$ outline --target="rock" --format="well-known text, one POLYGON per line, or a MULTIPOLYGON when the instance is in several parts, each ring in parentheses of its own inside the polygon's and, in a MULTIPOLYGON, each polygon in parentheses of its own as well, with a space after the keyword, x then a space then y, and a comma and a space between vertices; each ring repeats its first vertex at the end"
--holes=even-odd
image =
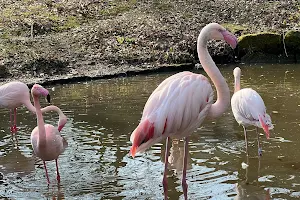
POLYGON ((280 34, 274 33, 269 33, 265 32, 267 33, 249 34, 243 35, 238 38, 239 42, 238 43, 238 51, 239 57, 242 57, 246 55, 246 54, 250 54, 254 52, 262 52, 266 54, 270 54, 279 55, 284 53, 284 50, 282 42, 282 38, 280 34))
POLYGON ((289 31, 285 34, 285 36, 284 41, 286 49, 288 55, 293 57, 295 58, 295 62, 300 62, 300 31, 296 31, 293 30, 289 31))
POLYGON ((0 78, 7 78, 5 77, 9 76, 10 72, 9 74, 8 70, 5 65, 0 65, 0 78))

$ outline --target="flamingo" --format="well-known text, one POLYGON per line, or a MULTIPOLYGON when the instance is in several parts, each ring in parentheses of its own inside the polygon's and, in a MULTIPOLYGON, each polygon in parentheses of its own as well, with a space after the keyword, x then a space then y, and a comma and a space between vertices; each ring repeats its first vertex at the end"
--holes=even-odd
MULTIPOLYGON (((32 104, 30 100, 30 95, 28 86, 25 83, 17 81, 13 81, 0 86, 0 107, 5 107, 10 109, 10 117, 11 125, 10 129, 13 134, 17 132, 17 128, 16 124, 17 118, 17 107, 19 107, 24 104, 26 108, 32 112, 35 113, 35 108, 32 104)), ((50 101, 50 98, 46 100, 50 101)), ((48 98, 51 96, 47 97, 48 98)))
POLYGON ((231 105, 233 114, 238 124, 243 125, 245 139, 247 156, 248 156, 248 143, 247 136, 246 127, 251 126, 255 126, 257 135, 258 145, 258 153, 259 157, 262 156, 262 150, 260 144, 259 138, 258 127, 263 129, 268 140, 270 136, 269 130, 273 129, 273 125, 271 121, 271 117, 266 113, 266 107, 263 100, 259 94, 255 90, 248 88, 240 89, 240 83, 241 69, 238 67, 236 67, 233 72, 235 82, 234 87, 234 94, 231 99, 231 105))
POLYGON ((132 143, 130 154, 134 157, 138 152, 142 152, 154 144, 166 138, 165 165, 163 179, 163 184, 165 199, 167 199, 167 171, 169 148, 169 143, 170 137, 179 139, 184 138, 184 151, 182 177, 182 186, 185 198, 187 198, 187 189, 186 178, 187 160, 189 135, 198 128, 206 117, 216 118, 222 114, 228 107, 230 103, 230 93, 226 81, 215 64, 210 55, 207 48, 207 42, 212 39, 219 40, 224 40, 234 48, 237 46, 237 38, 223 27, 216 23, 210 23, 203 28, 200 33, 197 42, 197 48, 199 60, 205 71, 212 80, 216 87, 218 99, 213 104, 213 90, 209 81, 205 76, 186 71, 175 74, 164 80, 152 93, 145 105, 140 123, 132 133, 130 139, 132 143))
POLYGON ((60 183, 60 176, 58 168, 58 162, 57 160, 60 154, 62 154, 68 145, 67 141, 61 136, 58 129, 53 126, 49 124, 44 124, 44 122, 40 106, 39 100, 39 96, 48 96, 49 94, 48 90, 37 84, 32 87, 31 92, 36 110, 37 122, 38 126, 34 128, 31 134, 31 142, 34 152, 37 156, 43 160, 44 167, 46 175, 48 186, 50 183, 49 178, 45 161, 55 160, 56 164, 57 178, 58 183, 60 183))

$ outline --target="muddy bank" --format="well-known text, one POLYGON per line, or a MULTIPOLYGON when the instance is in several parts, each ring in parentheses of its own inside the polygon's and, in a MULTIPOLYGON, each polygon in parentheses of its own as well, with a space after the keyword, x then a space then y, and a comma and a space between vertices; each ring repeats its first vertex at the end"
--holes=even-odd
MULTIPOLYGON (((299 3, 295 1, 278 1, 274 2, 256 1, 211 1, 207 0, 196 3, 192 1, 137 1, 133 0, 125 1, 105 1, 77 0, 69 1, 60 0, 56 1, 25 1, 20 2, 8 1, 0 3, 0 7, 3 11, 0 15, 0 77, 2 82, 13 80, 19 80, 31 84, 36 82, 52 84, 62 80, 62 82, 89 80, 95 78, 131 75, 138 73, 146 73, 153 70, 188 69, 193 68, 198 61, 196 50, 196 39, 202 27, 206 24, 212 22, 217 22, 223 25, 240 37, 240 47, 234 51, 222 42, 209 42, 209 50, 216 63, 252 62, 278 62, 283 63, 298 62, 297 38, 283 40, 290 30, 296 30, 299 26, 299 3), (258 33, 273 33, 271 34, 256 34, 258 33)), ((294 36, 298 37, 298 33, 293 33, 294 36)))

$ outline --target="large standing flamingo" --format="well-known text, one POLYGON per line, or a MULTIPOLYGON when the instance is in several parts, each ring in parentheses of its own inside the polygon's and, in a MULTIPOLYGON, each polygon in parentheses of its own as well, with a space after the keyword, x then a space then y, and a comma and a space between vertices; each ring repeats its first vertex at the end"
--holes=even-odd
POLYGON ((24 83, 17 81, 13 81, 0 86, 0 107, 5 107, 10 109, 11 131, 13 133, 17 132, 17 125, 16 127, 17 116, 16 118, 17 107, 24 105, 32 112, 35 113, 35 108, 32 104, 30 100, 30 95, 28 86, 24 83))
POLYGON ((274 128, 273 127, 270 116, 266 112, 266 108, 263 100, 259 94, 255 90, 248 88, 240 89, 240 82, 241 70, 238 66, 233 71, 235 83, 234 88, 234 95, 232 96, 231 103, 232 111, 235 118, 238 123, 243 126, 246 146, 246 151, 248 156, 248 143, 247 136, 246 127, 251 126, 255 126, 256 128, 258 144, 258 155, 261 156, 262 152, 259 140, 259 134, 256 127, 263 128, 267 138, 269 138, 269 130, 274 128))
POLYGON ((167 200, 167 171, 169 148, 169 137, 180 138, 185 137, 184 150, 182 182, 183 191, 186 199, 187 197, 186 170, 187 166, 187 159, 189 135, 196 130, 207 116, 214 118, 220 116, 228 107, 230 103, 230 92, 227 84, 211 57, 207 49, 207 42, 212 39, 220 40, 224 40, 234 48, 237 46, 237 38, 223 27, 216 23, 212 23, 205 26, 200 33, 197 43, 197 49, 200 62, 208 75, 212 80, 216 87, 218 97, 217 101, 213 104, 213 90, 209 81, 206 77, 200 74, 196 74, 191 72, 184 72, 178 73, 164 80, 153 92, 149 98, 144 108, 142 117, 139 124, 132 134, 130 139, 132 143, 130 154, 134 157, 137 152, 142 152, 154 144, 166 138, 165 168, 163 178, 163 183, 165 198, 167 200))
POLYGON ((45 161, 55 160, 56 162, 57 180, 59 184, 60 181, 60 176, 58 168, 58 163, 57 159, 60 154, 63 153, 68 144, 64 138, 60 134, 57 128, 49 124, 44 124, 44 122, 40 106, 39 99, 40 96, 49 96, 48 90, 37 84, 36 84, 31 88, 31 93, 33 97, 34 105, 36 109, 37 122, 38 126, 34 128, 31 134, 31 143, 34 151, 37 156, 43 160, 44 167, 48 184, 50 184, 49 178, 47 170, 45 161))

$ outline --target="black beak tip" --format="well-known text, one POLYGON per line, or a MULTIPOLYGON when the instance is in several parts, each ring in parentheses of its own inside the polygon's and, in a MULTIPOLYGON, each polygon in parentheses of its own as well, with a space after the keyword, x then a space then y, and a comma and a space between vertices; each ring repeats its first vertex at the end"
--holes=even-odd
POLYGON ((48 94, 46 98, 48 103, 50 103, 50 94, 48 94))

